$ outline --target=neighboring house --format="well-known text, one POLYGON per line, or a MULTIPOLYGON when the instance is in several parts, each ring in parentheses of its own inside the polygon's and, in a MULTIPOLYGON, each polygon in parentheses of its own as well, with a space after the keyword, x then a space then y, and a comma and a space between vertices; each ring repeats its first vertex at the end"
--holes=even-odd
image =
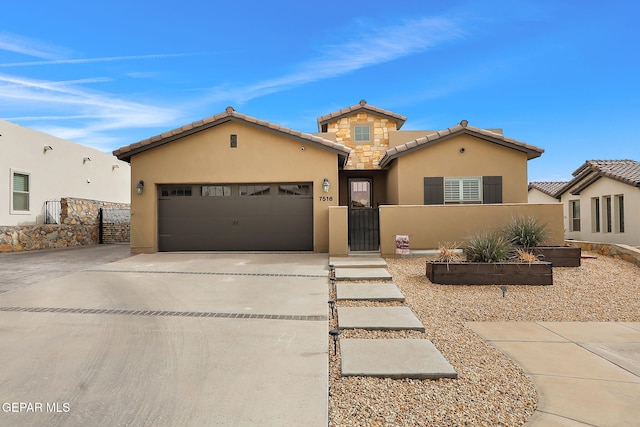
POLYGON ((57 210, 51 207, 50 211, 46 212, 45 201, 58 201, 63 197, 68 197, 122 203, 128 203, 130 199, 130 167, 128 163, 119 160, 110 154, 5 121, 0 119, 0 170, 3 177, 0 187, 0 226, 28 226, 48 222, 53 223, 57 222, 57 210))
POLYGON ((569 239, 595 242, 624 244, 632 246, 640 246, 640 162, 632 160, 588 160, 573 173, 573 179, 554 194, 560 199, 564 206, 565 236, 569 239))
POLYGON ((541 155, 544 150, 501 135, 501 131, 478 129, 463 121, 453 127, 439 131, 400 131, 407 117, 362 102, 318 118, 318 134, 307 134, 239 113, 229 106, 225 112, 116 150, 114 154, 120 159, 131 163, 133 189, 131 243, 133 252, 192 250, 298 250, 346 254, 349 250, 394 252, 396 235, 409 235, 412 248, 434 248, 442 241, 463 240, 468 234, 481 228, 496 228, 517 214, 540 216, 550 224, 555 243, 562 243, 561 204, 527 204, 527 161, 541 155))
POLYGON ((554 196, 567 184, 567 180, 563 182, 530 182, 528 186, 528 199, 529 203, 557 203, 560 201, 560 197, 554 196))

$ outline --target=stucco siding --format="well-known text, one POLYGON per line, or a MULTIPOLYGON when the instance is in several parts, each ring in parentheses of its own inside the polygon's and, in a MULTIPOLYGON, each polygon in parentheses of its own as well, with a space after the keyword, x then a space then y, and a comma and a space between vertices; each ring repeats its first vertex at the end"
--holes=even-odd
POLYGON ((424 204, 424 177, 431 176, 458 177, 485 176, 502 176, 503 196, 503 203, 527 203, 527 154, 468 135, 460 135, 456 137, 439 142, 432 145, 401 156, 396 159, 398 171, 398 204, 407 205, 424 204))
POLYGON ((157 184, 210 184, 294 182, 312 182, 314 190, 313 201, 314 241, 314 252, 327 252, 329 247, 329 206, 338 205, 338 190, 337 157, 335 153, 317 146, 272 133, 253 126, 237 122, 227 122, 210 129, 191 135, 133 156, 131 160, 133 174, 131 185, 132 193, 139 181, 143 179, 145 189, 142 195, 133 194, 132 201, 131 245, 133 252, 157 252, 158 235, 157 184), (322 193, 322 183, 325 177, 330 181, 331 187, 328 193, 322 193), (230 148, 230 138, 232 134, 237 135, 237 148, 230 148))
POLYGON ((602 177, 581 191, 580 195, 571 195, 569 190, 562 195, 564 214, 565 237, 569 239, 595 242, 624 244, 632 246, 640 246, 640 189, 606 177, 602 177), (580 231, 572 231, 571 227, 570 200, 580 200, 580 231), (623 196, 624 204, 624 232, 620 232, 620 228, 617 201, 617 196, 623 196), (611 232, 607 231, 606 197, 611 197, 611 232), (598 232, 595 225, 596 219, 593 198, 599 199, 600 209, 600 229, 598 232))
POLYGON ((113 155, 5 121, 0 120, 0 146, 2 150, 0 157, 0 226, 43 224, 44 203, 48 200, 58 200, 63 197, 71 197, 119 203, 130 203, 130 167, 128 163, 119 160, 113 155), (14 172, 29 175, 29 211, 13 211, 12 206, 12 181, 14 172), (45 150, 44 146, 53 148, 45 150))
POLYGON ((533 188, 528 191, 528 203, 558 203, 559 200, 535 188, 533 188))

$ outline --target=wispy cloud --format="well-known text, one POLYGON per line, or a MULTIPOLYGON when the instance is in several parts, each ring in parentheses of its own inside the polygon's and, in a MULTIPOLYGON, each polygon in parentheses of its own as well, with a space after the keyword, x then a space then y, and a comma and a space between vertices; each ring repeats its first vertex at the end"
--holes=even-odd
POLYGON ((0 32, 0 50, 7 51, 29 56, 52 60, 60 59, 69 54, 69 50, 65 49, 37 40, 14 34, 3 31, 4 32, 0 32))
POLYGON ((110 150, 109 144, 117 143, 115 138, 108 135, 109 131, 146 127, 164 126, 175 119, 179 113, 173 110, 143 103, 130 101, 110 94, 92 90, 82 85, 92 82, 97 82, 105 80, 100 78, 65 81, 50 81, 0 74, 0 105, 12 105, 16 111, 38 111, 38 115, 30 114, 28 119, 32 121, 55 121, 70 120, 74 124, 67 127, 46 125, 37 128, 62 138, 67 138, 96 148, 110 150))
POLYGON ((0 67, 15 67, 30 66, 53 65, 75 64, 79 64, 103 62, 124 61, 136 60, 157 59, 189 56, 195 54, 188 54, 157 54, 141 55, 121 56, 98 58, 63 59, 42 61, 33 61, 19 62, 0 64, 0 67))
POLYGON ((382 26, 372 25, 356 37, 341 44, 322 47, 322 51, 329 52, 321 57, 302 62, 295 71, 286 75, 245 86, 234 87, 224 86, 213 88, 210 100, 216 101, 229 100, 240 104, 254 98, 277 92, 301 85, 346 74, 367 67, 395 60, 407 56, 427 51, 441 44, 463 37, 465 32, 453 21, 443 18, 425 18, 405 21, 393 26, 382 26))

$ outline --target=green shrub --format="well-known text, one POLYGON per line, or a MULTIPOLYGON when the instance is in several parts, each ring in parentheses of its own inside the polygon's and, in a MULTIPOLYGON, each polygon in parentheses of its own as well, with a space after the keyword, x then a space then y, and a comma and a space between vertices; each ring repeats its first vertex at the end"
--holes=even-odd
POLYGON ((548 236, 548 232, 545 224, 540 223, 535 217, 517 217, 512 219, 510 223, 505 226, 504 230, 504 234, 508 240, 514 245, 526 248, 530 248, 538 246, 546 240, 548 236))
POLYGON ((510 242, 506 239, 504 235, 498 232, 487 232, 475 235, 469 238, 468 242, 464 249, 468 261, 479 262, 498 262, 507 259, 512 249, 510 242))

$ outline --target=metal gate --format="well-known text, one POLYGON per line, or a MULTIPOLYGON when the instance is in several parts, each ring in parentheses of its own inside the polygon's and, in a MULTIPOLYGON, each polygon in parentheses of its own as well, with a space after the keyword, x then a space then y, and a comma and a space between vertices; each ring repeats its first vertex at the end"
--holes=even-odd
POLYGON ((375 251, 379 250, 379 208, 349 208, 349 245, 351 251, 375 251))

